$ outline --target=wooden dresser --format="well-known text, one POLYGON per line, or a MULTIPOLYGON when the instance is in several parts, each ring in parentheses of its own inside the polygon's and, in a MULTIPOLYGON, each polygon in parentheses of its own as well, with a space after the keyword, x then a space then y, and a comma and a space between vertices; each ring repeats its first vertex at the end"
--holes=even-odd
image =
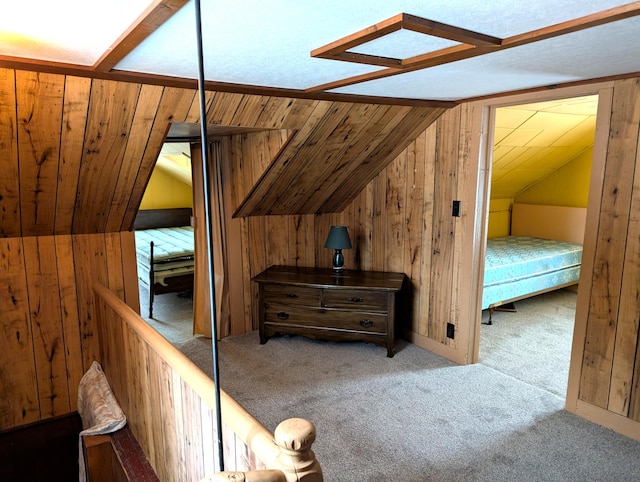
POLYGON ((332 269, 272 266, 252 279, 259 284, 259 331, 260 341, 263 345, 272 336, 278 334, 291 334, 332 341, 361 341, 374 343, 387 348, 387 357, 394 356, 394 329, 399 298, 406 276, 402 273, 345 270, 340 274, 335 274, 332 269))

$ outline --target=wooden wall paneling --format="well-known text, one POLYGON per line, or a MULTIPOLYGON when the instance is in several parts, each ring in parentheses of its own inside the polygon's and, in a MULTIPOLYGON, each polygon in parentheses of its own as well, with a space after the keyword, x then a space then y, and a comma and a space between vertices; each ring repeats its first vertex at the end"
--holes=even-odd
POLYGON ((136 313, 140 313, 140 297, 137 272, 137 263, 135 241, 135 235, 133 231, 124 231, 119 233, 121 250, 122 272, 124 287, 124 300, 136 313))
MULTIPOLYGON (((394 129, 384 129, 379 135, 385 132, 384 140, 368 153, 367 157, 358 163, 358 167, 354 170, 351 177, 330 196, 331 203, 325 204, 321 210, 323 212, 339 210, 352 198, 353 194, 359 192, 366 184, 373 174, 381 171, 401 153, 411 141, 417 137, 426 127, 435 121, 446 110, 442 109, 412 108, 399 121, 394 129), (342 205, 334 204, 342 199, 342 205)), ((369 139, 372 134, 368 134, 369 139)))
POLYGON ((433 259, 433 229, 434 217, 436 173, 435 169, 437 148, 437 134, 438 128, 437 123, 430 126, 424 133, 426 146, 424 161, 425 170, 424 183, 424 197, 422 223, 425 231, 422 236, 420 275, 420 282, 416 291, 419 300, 416 315, 412 321, 413 331, 424 336, 428 336, 429 330, 431 307, 431 293, 432 279, 431 275, 433 259))
POLYGON ((0 324, 2 331, 0 338, 0 352, 4 354, 0 360, 0 429, 9 428, 40 420, 40 413, 36 367, 34 361, 34 350, 30 322, 29 304, 22 242, 21 238, 0 238, 0 324))
POLYGON ((88 115, 88 121, 85 134, 85 145, 78 187, 73 224, 73 233, 87 233, 104 232, 113 193, 116 186, 128 136, 131 126, 141 85, 95 79, 92 84, 88 115))
POLYGON ((183 415, 188 408, 184 406, 183 397, 183 380, 174 368, 171 370, 173 391, 172 393, 175 412, 168 416, 173 416, 175 432, 177 459, 179 461, 174 478, 169 480, 182 481, 192 480, 187 477, 187 466, 188 442, 185 436, 185 427, 183 415))
POLYGON ((347 205, 347 206, 340 215, 340 218, 335 219, 336 225, 342 225, 347 226, 348 231, 352 246, 352 249, 343 250, 343 253, 345 261, 345 269, 357 269, 357 250, 356 246, 358 234, 355 229, 356 218, 355 205, 353 201, 347 205))
POLYGON ((354 154, 348 163, 343 163, 340 177, 336 177, 331 184, 327 184, 325 189, 331 189, 333 196, 317 208, 324 212, 335 212, 343 207, 345 197, 354 192, 359 192, 358 187, 362 182, 363 178, 370 178, 370 172, 375 172, 373 168, 369 168, 368 163, 361 165, 379 147, 400 123, 411 109, 405 106, 380 106, 370 120, 363 133, 356 142, 347 146, 354 154))
MULTIPOLYGON (((638 338, 640 318, 640 133, 636 129, 637 134, 635 140, 636 147, 635 166, 631 165, 631 159, 627 158, 626 161, 634 171, 630 205, 625 254, 624 258, 620 297, 620 305, 616 330, 608 410, 628 417, 631 402, 633 398, 638 396, 632 389, 634 378, 634 370, 640 370, 636 358, 636 353, 640 339, 638 338)), ((636 121, 636 126, 640 129, 640 83, 636 82, 635 89, 635 115, 630 121, 636 121)), ((627 141, 632 145, 635 139, 631 138, 627 141)))
POLYGON ((407 153, 406 148, 389 166, 386 170, 386 185, 385 202, 386 222, 385 247, 386 255, 384 260, 383 271, 398 272, 405 272, 404 257, 405 234, 407 221, 405 212, 406 208, 407 159, 407 153))
POLYGON ((99 359, 98 341, 96 336, 95 305, 92 289, 92 283, 97 280, 105 285, 108 285, 107 263, 105 251, 105 238, 103 234, 88 235, 73 235, 73 245, 75 265, 75 275, 77 291, 78 309, 78 314, 80 326, 82 352, 83 360, 83 373, 88 369, 93 361, 99 359))
MULTIPOLYGON (((196 90, 194 91, 194 95, 189 109, 185 117, 184 122, 189 123, 199 123, 201 118, 200 113, 200 97, 196 90)), ((215 92, 207 91, 205 93, 205 112, 208 112, 214 100, 215 92)))
POLYGON ((20 201, 22 232, 23 236, 52 235, 54 231, 55 205, 58 183, 58 169, 64 87, 64 77, 59 75, 33 72, 16 71, 16 102, 18 125, 18 152, 20 163, 20 201))
POLYGON ((328 268, 332 267, 332 258, 334 251, 324 247, 327 238, 331 227, 334 223, 331 214, 325 214, 321 215, 316 215, 314 221, 315 230, 314 243, 313 242, 315 253, 315 266, 318 267, 328 268))
POLYGON ((256 126, 259 118, 261 117, 262 113, 269 101, 270 97, 257 95, 245 95, 240 102, 231 122, 231 126, 256 126))
POLYGON ((60 303, 61 319, 66 359, 66 368, 71 412, 77 410, 77 399, 79 383, 84 374, 78 312, 78 304, 75 271, 75 264, 72 237, 68 235, 59 235, 54 237, 57 263, 58 288, 60 303))
POLYGON ((320 103, 324 103, 324 101, 313 100, 309 99, 293 99, 287 114, 280 128, 285 129, 299 129, 308 122, 308 121, 313 115, 316 110, 316 108, 320 103))
MULTIPOLYGON (((355 119, 350 115, 354 105, 343 103, 334 103, 329 113, 317 122, 314 129, 301 145, 296 145, 295 153, 290 151, 297 137, 284 149, 287 154, 287 165, 275 182, 264 203, 270 205, 264 214, 279 214, 308 213, 313 212, 303 207, 308 202, 313 202, 313 198, 319 193, 315 184, 317 179, 321 179, 322 173, 330 166, 336 162, 335 160, 344 146, 343 140, 351 135, 349 129, 355 119)), ((283 157, 279 157, 274 163, 280 163, 283 157)), ((271 177, 269 171, 266 176, 271 177)))
MULTIPOLYGON (((138 390, 130 390, 131 394, 128 407, 128 413, 132 415, 141 413, 152 414, 152 399, 154 395, 151 390, 153 386, 149 369, 149 350, 148 346, 131 327, 127 326, 125 333, 125 344, 123 348, 128 362, 126 366, 131 368, 127 371, 128 377, 127 382, 129 387, 138 387, 138 390)), ((136 416, 128 422, 138 442, 150 460, 155 460, 157 456, 155 452, 155 438, 160 432, 153 422, 153 417, 147 416, 136 416)))
POLYGON ((56 207, 55 218, 55 234, 71 234, 77 188, 83 153, 85 131, 88 115, 88 110, 91 88, 91 79, 67 76, 65 80, 65 87, 60 147, 60 160, 58 168, 58 190, 55 202, 56 207))
POLYGON ((285 120, 291 112, 294 105, 294 99, 278 97, 269 97, 264 104, 264 107, 259 116, 252 125, 269 129, 282 129, 284 124, 285 120))
POLYGON ((453 321, 450 318, 450 309, 453 298, 453 276, 455 240, 455 218, 451 217, 452 201, 455 195, 457 184, 457 168, 459 149, 459 137, 461 117, 461 107, 456 107, 443 115, 437 122, 437 140, 438 150, 435 166, 434 217, 432 236, 432 261, 431 286, 438 286, 438 290, 432 290, 430 296, 429 338, 441 344, 446 344, 446 324, 453 321))
POLYGON ((142 85, 135 108, 132 122, 122 160, 121 166, 112 196, 112 200, 108 214, 105 232, 120 231, 123 219, 129 204, 132 188, 135 183, 140 164, 144 158, 144 153, 147 148, 151 149, 156 157, 159 152, 157 146, 147 144, 151 131, 154 126, 154 121, 163 92, 163 88, 159 86, 142 85))
MULTIPOLYGON (((153 441, 154 445, 153 452, 155 456, 151 462, 160 480, 166 481, 173 480, 173 468, 178 467, 177 442, 175 438, 175 428, 173 416, 153 417, 156 422, 153 427, 154 433, 153 441)), ((171 414, 175 412, 172 395, 172 385, 171 369, 154 350, 148 351, 149 379, 152 385, 152 391, 150 399, 151 403, 150 409, 152 414, 171 414)))
POLYGON ((360 215, 358 229, 360 233, 359 244, 358 248, 359 252, 359 269, 366 270, 373 270, 373 264, 374 210, 374 181, 370 181, 360 194, 359 209, 360 215))
POLYGON ((313 195, 317 193, 334 192, 336 187, 350 177, 351 166, 358 164, 353 160, 363 156, 375 137, 366 134, 372 130, 366 128, 372 125, 379 130, 375 123, 389 109, 385 106, 376 106, 369 104, 358 104, 352 105, 346 104, 347 111, 346 116, 333 126, 323 141, 313 142, 318 148, 313 157, 310 157, 298 181, 303 183, 308 189, 299 189, 312 195, 303 196, 288 210, 285 206, 285 211, 309 213, 317 212, 326 201, 324 196, 313 195), (309 176, 303 173, 310 172, 309 176))
POLYGON ((126 300, 124 277, 124 271, 122 249, 122 241, 119 233, 106 233, 104 237, 105 239, 105 256, 107 263, 107 286, 121 299, 126 300))
POLYGON ((133 230, 133 224, 149 180, 170 126, 171 122, 184 122, 193 102, 195 94, 195 90, 165 87, 163 91, 159 106, 147 142, 143 157, 139 164, 139 169, 134 183, 131 187, 131 193, 128 205, 121 224, 121 231, 128 231, 133 230))
POLYGON ((258 322, 259 318, 257 310, 258 308, 258 286, 250 281, 251 277, 255 276, 265 269, 269 267, 267 263, 265 224, 265 217, 250 217, 248 220, 248 230, 249 236, 248 245, 249 257, 246 262, 248 265, 250 276, 246 281, 250 286, 251 294, 247 301, 251 304, 251 317, 252 327, 254 330, 258 328, 258 322))
POLYGON ((67 375, 65 345, 63 327, 61 321, 61 312, 55 242, 53 236, 23 237, 23 247, 25 255, 25 267, 30 310, 30 319, 39 398, 41 419, 70 413, 70 396, 67 375))
POLYGON ((288 236, 289 232, 288 226, 289 224, 289 217, 281 216, 267 216, 265 220, 265 234, 267 261, 267 265, 286 265, 289 260, 289 247, 290 241, 288 236))
POLYGON ((411 306, 406 308, 407 320, 401 320, 403 328, 415 331, 415 321, 419 312, 419 298, 417 289, 421 282, 420 276, 423 253, 422 251, 424 198, 425 192, 424 186, 425 182, 425 134, 423 133, 407 147, 406 208, 406 224, 403 229, 405 230, 404 257, 404 271, 410 281, 411 289, 411 306), (410 326, 408 320, 413 320, 410 326))
POLYGON ((202 416, 200 403, 200 399, 190 386, 183 379, 182 384, 182 412, 184 431, 184 443, 190 449, 186 451, 185 466, 186 464, 186 478, 182 480, 197 481, 204 477, 204 455, 202 451, 202 416))
POLYGON ((20 195, 18 149, 16 133, 18 129, 17 124, 15 90, 15 71, 7 69, 0 69, 0 159, 2 159, 2 176, 0 176, 0 192, 3 196, 0 200, 0 237, 12 237, 21 235, 20 208, 20 195))
MULTIPOLYGON (((316 105, 307 122, 295 132, 277 159, 273 160, 273 165, 253 186, 249 194, 251 197, 245 198, 235 215, 244 216, 254 213, 266 214, 272 208, 278 197, 294 178, 289 167, 291 161, 294 157, 302 154, 301 149, 318 126, 319 121, 324 118, 333 107, 333 103, 327 102, 321 102, 316 105)), ((301 168, 299 164, 293 167, 301 168)))
POLYGON ((587 322, 583 366, 581 374, 579 398, 601 408, 607 408, 609 402, 616 327, 619 322, 620 296, 630 210, 634 167, 631 160, 635 160, 640 119, 640 105, 636 100, 638 95, 637 78, 617 83, 614 89, 609 139, 598 234, 594 262, 593 284, 587 322))
POLYGON ((372 248, 372 270, 377 271, 383 271, 385 262, 386 252, 385 248, 386 242, 386 214, 385 210, 386 202, 386 181, 387 173, 385 169, 373 180, 373 211, 372 248))
POLYGON ((233 125, 232 121, 239 106, 245 96, 244 94, 220 92, 216 92, 212 103, 207 113, 207 120, 208 124, 212 124, 225 126, 229 126, 233 125))

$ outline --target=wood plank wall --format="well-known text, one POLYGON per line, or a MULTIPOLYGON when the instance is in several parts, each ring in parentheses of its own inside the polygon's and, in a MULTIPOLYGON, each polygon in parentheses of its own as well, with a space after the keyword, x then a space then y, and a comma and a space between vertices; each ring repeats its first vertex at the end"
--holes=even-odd
MULTIPOLYGON (((466 184, 478 168, 468 162, 468 142, 461 133, 467 133, 474 110, 472 106, 462 106, 446 112, 431 126, 417 136, 386 169, 367 185, 342 212, 331 214, 309 214, 286 216, 254 216, 231 220, 231 229, 240 233, 243 264, 229 269, 236 270, 229 277, 241 276, 245 283, 243 288, 244 320, 235 319, 229 330, 234 333, 257 329, 255 311, 256 288, 249 279, 273 264, 330 267, 332 254, 323 246, 331 225, 347 225, 354 248, 345 252, 345 266, 355 269, 405 272, 412 281, 412 316, 405 320, 404 329, 419 338, 456 351, 458 340, 446 338, 446 323, 457 325, 464 313, 456 305, 455 295, 462 247, 468 240, 469 211, 473 212, 475 194, 466 191, 466 184), (451 199, 462 200, 462 214, 460 218, 451 217, 451 199), (431 286, 437 286, 443 290, 433 291, 431 286)), ((268 166, 266 152, 277 152, 286 143, 286 136, 279 132, 260 132, 233 136, 227 145, 228 161, 224 175, 232 193, 230 210, 234 210, 268 166)))
POLYGON ((589 304, 578 397, 581 401, 635 421, 640 421, 640 351, 639 334, 640 312, 640 78, 615 82, 603 184, 598 216, 593 276, 587 291, 591 295, 585 302, 589 304))
POLYGON ((90 287, 94 280, 102 280, 121 297, 135 306, 137 302, 137 285, 123 260, 133 241, 133 234, 129 232, 88 235, 66 235, 0 239, 0 318, 2 322, 0 377, 0 430, 72 412, 77 409, 77 390, 80 379, 98 352, 93 302, 90 287))

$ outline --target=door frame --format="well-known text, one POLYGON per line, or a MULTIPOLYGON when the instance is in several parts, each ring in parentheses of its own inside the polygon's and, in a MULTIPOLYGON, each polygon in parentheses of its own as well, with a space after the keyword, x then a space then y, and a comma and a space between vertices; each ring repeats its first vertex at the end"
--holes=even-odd
POLYGON ((495 114, 496 108, 589 95, 599 95, 589 195, 583 252, 583 260, 579 286, 566 401, 567 409, 574 412, 577 401, 587 319, 596 237, 606 158, 613 87, 613 81, 537 92, 517 94, 473 102, 482 110, 482 115, 475 117, 482 123, 471 130, 476 138, 471 141, 477 149, 478 159, 478 174, 476 185, 476 208, 474 220, 474 249, 478 254, 468 273, 470 279, 480 279, 473 282, 472 295, 472 302, 477 308, 469 319, 467 353, 468 363, 478 363, 479 354, 481 315, 482 281, 486 246, 486 234, 489 209, 489 195, 495 114))

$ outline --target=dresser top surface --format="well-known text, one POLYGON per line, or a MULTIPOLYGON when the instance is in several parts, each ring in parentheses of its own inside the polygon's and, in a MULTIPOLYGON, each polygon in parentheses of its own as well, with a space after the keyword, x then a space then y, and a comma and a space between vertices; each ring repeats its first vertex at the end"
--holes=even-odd
POLYGON ((254 281, 262 283, 288 284, 332 288, 342 287, 346 288, 371 289, 395 291, 399 291, 402 287, 405 277, 404 273, 370 271, 347 270, 337 273, 330 268, 316 268, 285 266, 272 266, 254 277, 254 281))

